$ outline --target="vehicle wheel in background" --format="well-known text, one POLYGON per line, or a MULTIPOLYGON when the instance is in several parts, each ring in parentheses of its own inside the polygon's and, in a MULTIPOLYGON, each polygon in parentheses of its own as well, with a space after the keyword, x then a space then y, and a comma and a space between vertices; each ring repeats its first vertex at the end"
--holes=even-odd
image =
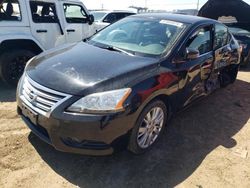
POLYGON ((34 57, 35 55, 34 53, 28 50, 13 50, 11 51, 2 53, 0 56, 0 75, 2 79, 4 82, 5 83, 12 86, 16 86, 19 80, 22 75, 27 62, 30 58, 34 57))
POLYGON ((160 100, 154 100, 156 101, 152 101, 149 105, 147 105, 140 115, 132 131, 129 142, 128 149, 132 152, 136 154, 140 154, 151 148, 153 145, 161 136, 165 127, 166 121, 167 121, 168 113, 166 105, 160 100))

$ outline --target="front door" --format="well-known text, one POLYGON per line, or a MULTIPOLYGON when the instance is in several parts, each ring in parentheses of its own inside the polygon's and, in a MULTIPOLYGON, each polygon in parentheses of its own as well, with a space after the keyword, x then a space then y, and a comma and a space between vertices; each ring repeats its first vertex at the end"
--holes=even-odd
POLYGON ((32 21, 31 26, 31 30, 32 34, 37 41, 43 46, 45 50, 47 50, 62 44, 65 43, 65 37, 61 32, 60 27, 58 23, 57 8, 55 3, 40 1, 30 1, 30 14, 32 21))
POLYGON ((65 17, 65 22, 66 20, 65 27, 66 39, 68 43, 76 42, 80 41, 85 38, 89 37, 89 32, 90 26, 88 22, 88 16, 84 8, 82 5, 76 4, 71 4, 65 3, 63 5, 65 17))
POLYGON ((185 106, 191 103, 192 101, 205 94, 204 81, 204 72, 211 72, 214 60, 214 56, 212 48, 212 26, 204 26, 206 27, 201 27, 195 31, 182 48, 183 49, 182 58, 183 59, 182 63, 177 65, 178 67, 178 72, 180 81, 179 82, 179 88, 182 94, 181 99, 182 99, 181 103, 181 107, 185 106), (188 59, 187 54, 188 49, 190 51, 195 51, 199 52, 198 57, 190 59, 188 59))

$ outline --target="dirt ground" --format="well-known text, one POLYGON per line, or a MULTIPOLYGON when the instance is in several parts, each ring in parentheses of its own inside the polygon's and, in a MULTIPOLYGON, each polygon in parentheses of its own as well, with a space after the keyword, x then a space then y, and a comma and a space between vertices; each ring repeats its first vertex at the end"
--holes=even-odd
POLYGON ((167 131, 161 141, 149 152, 140 156, 136 156, 126 151, 121 152, 111 156, 105 157, 89 157, 78 155, 63 153, 57 151, 34 136, 16 114, 15 91, 0 85, 0 187, 84 187, 88 188, 97 187, 138 187, 185 187, 189 188, 224 187, 250 188, 250 182, 250 70, 241 71, 235 84, 220 90, 181 113, 171 121, 167 131))

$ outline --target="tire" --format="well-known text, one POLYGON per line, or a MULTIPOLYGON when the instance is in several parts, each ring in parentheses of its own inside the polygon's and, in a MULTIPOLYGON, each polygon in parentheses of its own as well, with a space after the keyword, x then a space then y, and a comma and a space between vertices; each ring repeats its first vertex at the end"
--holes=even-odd
POLYGON ((234 83, 236 81, 239 69, 239 65, 229 65, 231 66, 227 67, 220 72, 220 83, 221 87, 225 87, 229 85, 230 84, 234 83))
POLYGON ((231 83, 234 83, 236 81, 238 74, 240 66, 241 65, 231 65, 230 68, 229 73, 230 71, 231 83))
POLYGON ((128 150, 134 153, 135 154, 141 154, 145 152, 151 148, 159 139, 162 135, 164 131, 165 125, 167 121, 168 117, 168 111, 166 106, 163 101, 159 100, 154 100, 144 108, 144 109, 139 116, 135 125, 131 133, 128 146, 128 150), (150 118, 146 116, 151 112, 151 118, 155 109, 156 113, 156 109, 158 109, 158 113, 163 115, 161 116, 163 116, 161 123, 156 124, 152 123, 151 127, 146 123, 145 119, 150 119, 150 118), (155 139, 156 132, 158 132, 158 135, 155 139), (147 136, 146 134, 153 136, 151 137, 147 136), (154 124, 155 126, 152 125, 154 124), (142 133, 145 132, 144 134, 142 133))
POLYGON ((26 64, 28 60, 36 55, 36 54, 31 51, 27 50, 10 50, 12 51, 5 52, 1 54, 0 59, 0 75, 4 83, 11 86, 16 86, 19 80, 22 75, 26 64))

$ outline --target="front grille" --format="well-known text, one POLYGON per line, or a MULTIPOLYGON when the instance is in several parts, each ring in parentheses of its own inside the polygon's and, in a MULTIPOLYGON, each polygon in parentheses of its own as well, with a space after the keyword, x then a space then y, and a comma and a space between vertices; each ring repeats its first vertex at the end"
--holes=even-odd
POLYGON ((50 112, 59 104, 69 98, 69 95, 59 92, 52 90, 41 85, 37 83, 32 80, 27 76, 25 76, 23 82, 21 90, 21 95, 20 97, 23 102, 32 109, 36 112, 45 116, 49 116, 50 112))

